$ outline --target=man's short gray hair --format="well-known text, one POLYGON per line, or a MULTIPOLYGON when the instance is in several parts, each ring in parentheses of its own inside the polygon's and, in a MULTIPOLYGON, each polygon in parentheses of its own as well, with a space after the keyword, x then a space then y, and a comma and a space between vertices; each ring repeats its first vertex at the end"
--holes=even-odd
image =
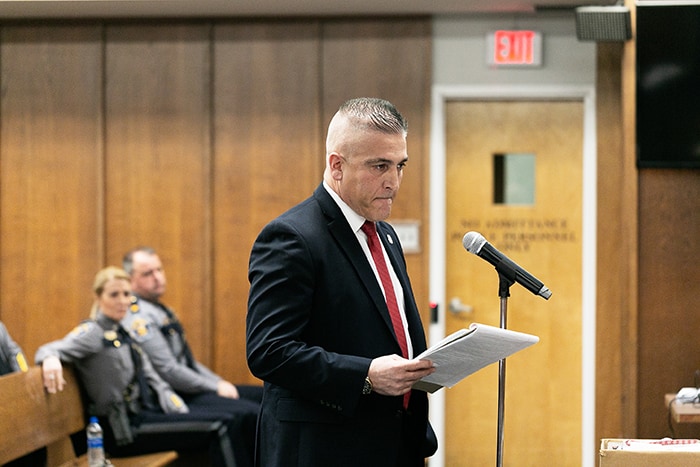
POLYGON ((388 134, 402 134, 406 136, 408 129, 408 125, 406 120, 399 112, 393 104, 386 100, 377 98, 362 97, 349 100, 343 103, 339 108, 338 112, 348 117, 357 124, 364 125, 366 128, 388 134))
POLYGON ((156 253, 155 249, 149 246, 138 246, 125 253, 122 260, 122 264, 123 270, 127 272, 130 276, 133 275, 133 255, 137 252, 143 252, 149 255, 155 255, 156 253))

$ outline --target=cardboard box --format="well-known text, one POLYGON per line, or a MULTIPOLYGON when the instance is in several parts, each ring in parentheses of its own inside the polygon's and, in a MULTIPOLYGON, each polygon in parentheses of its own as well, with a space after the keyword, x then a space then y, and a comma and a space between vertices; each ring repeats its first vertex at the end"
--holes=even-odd
MULTIPOLYGON (((599 455, 599 467, 686 467, 694 465, 700 465, 700 451, 680 451, 677 446, 674 450, 664 451, 658 449, 640 450, 620 449, 619 444, 627 440, 621 439, 602 439, 599 455)), ((642 442, 659 440, 630 440, 642 442)))

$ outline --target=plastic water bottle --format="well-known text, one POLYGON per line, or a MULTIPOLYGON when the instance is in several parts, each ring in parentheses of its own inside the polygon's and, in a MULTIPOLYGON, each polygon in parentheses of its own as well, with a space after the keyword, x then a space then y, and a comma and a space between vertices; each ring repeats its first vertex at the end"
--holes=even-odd
POLYGON ((105 459, 103 443, 103 431, 96 416, 91 416, 86 429, 87 439, 87 444, 88 466, 91 467, 103 467, 105 464, 105 459))

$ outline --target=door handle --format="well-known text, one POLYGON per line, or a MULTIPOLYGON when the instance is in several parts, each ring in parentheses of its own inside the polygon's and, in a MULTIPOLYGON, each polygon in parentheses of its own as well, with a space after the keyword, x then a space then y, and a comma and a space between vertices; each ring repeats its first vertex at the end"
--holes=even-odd
POLYGON ((473 312, 473 308, 471 305, 463 304, 459 297, 453 297, 450 301, 448 307, 451 312, 457 314, 470 314, 473 312))

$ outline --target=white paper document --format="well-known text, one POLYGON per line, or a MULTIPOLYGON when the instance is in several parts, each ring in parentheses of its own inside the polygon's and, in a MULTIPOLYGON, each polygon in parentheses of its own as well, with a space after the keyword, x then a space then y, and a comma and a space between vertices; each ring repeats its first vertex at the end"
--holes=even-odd
POLYGON ((533 335, 487 325, 474 323, 468 328, 462 329, 448 336, 419 355, 415 359, 426 359, 431 360, 436 368, 435 372, 414 384, 413 388, 433 393, 443 387, 451 387, 469 375, 538 342, 540 337, 533 335))
POLYGON ((664 438, 662 439, 607 439, 605 445, 605 449, 616 450, 641 451, 683 451, 700 452, 700 440, 696 439, 680 439, 664 438))

